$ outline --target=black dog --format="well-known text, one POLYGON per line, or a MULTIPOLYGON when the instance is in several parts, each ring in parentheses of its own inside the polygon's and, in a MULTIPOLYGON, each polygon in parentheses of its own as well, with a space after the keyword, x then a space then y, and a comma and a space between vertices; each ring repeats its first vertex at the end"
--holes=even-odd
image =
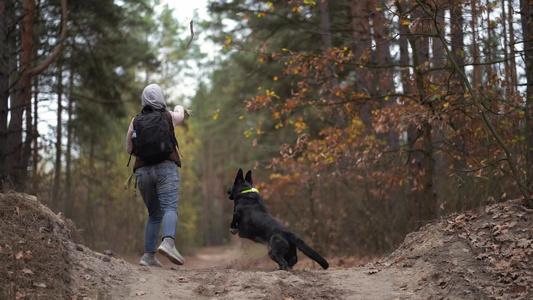
POLYGON ((233 235, 238 233, 239 237, 249 239, 267 245, 269 257, 276 262, 281 270, 286 270, 293 267, 298 262, 296 249, 298 249, 319 264, 326 270, 329 266, 328 262, 318 253, 306 244, 302 239, 273 217, 267 210, 264 203, 257 190, 253 186, 251 171, 247 171, 246 178, 243 178, 243 170, 239 169, 233 185, 228 191, 229 199, 234 201, 234 212, 232 221, 230 225, 230 230, 233 235))

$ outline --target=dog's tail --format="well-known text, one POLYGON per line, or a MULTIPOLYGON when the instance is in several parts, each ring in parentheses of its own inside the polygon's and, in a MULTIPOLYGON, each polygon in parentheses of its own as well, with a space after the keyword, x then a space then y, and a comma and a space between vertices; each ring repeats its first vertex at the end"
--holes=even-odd
POLYGON ((298 249, 306 255, 317 262, 323 269, 327 269, 329 266, 328 262, 317 252, 312 248, 305 243, 301 238, 295 235, 295 242, 298 249))

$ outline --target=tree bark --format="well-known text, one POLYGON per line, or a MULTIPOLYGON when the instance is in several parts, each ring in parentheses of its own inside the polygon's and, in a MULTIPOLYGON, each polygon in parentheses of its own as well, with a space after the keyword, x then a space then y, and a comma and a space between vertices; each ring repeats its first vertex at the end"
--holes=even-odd
MULTIPOLYGON (((486 55, 488 61, 491 62, 493 61, 493 42, 492 44, 493 29, 492 22, 494 22, 491 18, 491 14, 493 11, 492 7, 491 0, 486 0, 486 4, 485 5, 487 9, 487 39, 485 43, 486 55)), ((487 81, 490 82, 493 75, 492 65, 488 64, 486 66, 487 81)))
POLYGON ((75 71, 74 66, 74 57, 72 56, 74 51, 74 47, 72 45, 71 59, 70 63, 69 86, 68 108, 67 133, 67 137, 66 158, 65 175, 66 193, 67 205, 65 211, 66 215, 70 217, 72 212, 72 208, 74 203, 74 197, 72 197, 72 161, 73 127, 72 125, 73 121, 73 110, 74 78, 75 71))
MULTIPOLYGON (((374 56, 374 61, 376 65, 391 65, 392 61, 388 40, 390 38, 388 30, 388 26, 385 25, 385 16, 383 10, 372 13, 372 20, 374 39, 376 46, 374 56)), ((376 80, 374 81, 377 83, 373 91, 373 95, 379 96, 383 96, 388 94, 394 92, 393 70, 390 68, 379 68, 374 71, 376 80)), ((396 150, 399 146, 399 137, 397 132, 391 129, 390 128, 384 139, 389 147, 396 150)), ((379 104, 381 108, 393 105, 395 101, 395 99, 384 97, 380 99, 379 104)))
POLYGON ((33 60, 33 32, 34 24, 35 2, 31 0, 25 0, 23 3, 23 14, 21 30, 21 45, 19 77, 16 86, 17 94, 11 97, 11 116, 9 124, 7 139, 8 146, 7 161, 7 168, 8 176, 11 176, 11 181, 15 189, 19 189, 24 187, 24 177, 23 175, 26 171, 26 166, 23 162, 23 144, 22 137, 23 125, 23 114, 29 104, 31 108, 31 77, 28 71, 32 68, 33 60))
MULTIPOLYGON (((533 108, 532 110, 533 102, 533 3, 528 0, 520 0, 521 18, 524 46, 525 70, 527 87, 526 88, 526 109, 525 113, 528 131, 528 145, 526 157, 527 157, 527 182, 530 186, 533 179, 533 108)), ((533 201, 529 200, 529 207, 533 209, 533 201)))
MULTIPOLYGON (((323 51, 326 55, 331 51, 333 47, 331 30, 331 24, 329 10, 329 0, 321 0, 323 1, 318 1, 318 5, 320 13, 320 31, 322 43, 323 51)), ((339 88, 338 80, 335 67, 329 62, 325 64, 328 71, 327 76, 330 90, 334 91, 339 88)), ((334 117, 337 124, 342 128, 346 128, 346 123, 345 118, 341 112, 341 105, 334 117)), ((339 99, 335 99, 338 97, 333 96, 335 102, 339 102, 339 99)))
POLYGON ((9 33, 8 29, 9 25, 8 21, 9 19, 8 14, 11 14, 8 10, 11 6, 10 0, 0 0, 0 192, 4 190, 4 184, 6 177, 6 158, 8 149, 7 148, 6 138, 7 134, 9 86, 9 66, 7 62, 9 61, 8 56, 9 56, 8 49, 8 37, 9 33))
MULTIPOLYGON (((352 49, 356 64, 355 71, 356 75, 355 82, 355 86, 354 90, 358 93, 370 96, 372 75, 368 68, 365 65, 369 62, 371 50, 370 21, 369 17, 370 13, 368 7, 368 0, 352 0, 350 5, 351 11, 353 44, 352 49)), ((362 106, 360 116, 362 121, 367 129, 370 130, 371 126, 371 106, 367 101, 362 106)))
POLYGON ((16 86, 16 93, 11 95, 11 116, 7 133, 6 142, 7 140, 6 170, 7 176, 11 176, 11 181, 15 189, 20 189, 25 188, 30 154, 28 151, 31 150, 31 89, 32 77, 42 72, 52 63, 62 50, 67 31, 67 0, 61 0, 62 12, 62 27, 59 41, 51 55, 46 59, 44 63, 36 67, 33 66, 34 54, 33 34, 36 4, 35 6, 35 0, 24 0, 22 11, 23 15, 21 29, 21 43, 19 69, 19 76, 16 86), (23 144, 23 117, 25 111, 26 113, 26 120, 30 121, 26 127, 26 137, 25 144, 23 144))
MULTIPOLYGON (((464 19, 461 5, 462 1, 460 0, 455 0, 452 8, 450 13, 451 33, 451 48, 453 53, 453 58, 457 63, 459 67, 464 74, 465 57, 464 52, 465 43, 464 45, 464 33, 463 29, 464 19)), ((459 78, 460 76, 456 74, 455 78, 459 78)), ((461 79, 457 79, 458 83, 461 79)))
MULTIPOLYGON (((461 73, 465 73, 465 66, 464 32, 463 27, 464 23, 464 19, 462 10, 461 1, 455 0, 450 11, 451 41, 451 53, 452 59, 456 62, 461 73)), ((457 182, 457 203, 463 204, 467 196, 466 192, 466 187, 467 174, 461 170, 466 169, 466 159, 467 151, 466 142, 463 138, 463 134, 458 133, 455 140, 456 149, 459 153, 454 157, 458 157, 453 162, 457 169, 461 171, 456 174, 457 182)), ((464 82, 462 77, 453 68, 449 71, 452 73, 450 90, 459 99, 458 103, 465 103, 463 95, 465 92, 464 82)), ((453 124, 453 129, 459 132, 465 125, 464 116, 461 112, 454 115, 452 120, 453 124)), ((445 34, 442 29, 440 35, 445 34)))
POLYGON ((509 63, 510 68, 511 92, 513 93, 517 92, 518 82, 517 75, 516 62, 515 55, 516 57, 515 47, 516 43, 514 34, 514 10, 513 6, 512 1, 508 1, 508 9, 509 39, 509 54, 510 52, 509 63))
MULTIPOLYGON (((434 153, 432 139, 432 125, 425 119, 421 125, 421 129, 411 127, 408 131, 408 140, 412 151, 418 138, 422 138, 422 148, 413 152, 412 166, 413 178, 420 178, 419 186, 416 186, 416 180, 412 197, 414 203, 418 204, 420 217, 424 219, 429 218, 436 218, 440 215, 439 210, 437 194, 434 190, 434 161, 433 157, 434 153)), ((430 61, 429 52, 429 36, 431 25, 428 21, 428 17, 422 8, 419 7, 414 9, 413 16, 417 25, 412 25, 413 31, 406 28, 408 35, 408 40, 412 50, 415 84, 419 105, 427 106, 431 109, 431 103, 426 103, 428 97, 424 82, 425 80, 423 70, 426 63, 430 61)))
POLYGON ((477 24, 477 20, 478 14, 476 1, 471 1, 471 10, 472 10, 471 14, 472 45, 472 50, 471 50, 473 57, 474 61, 473 80, 473 85, 477 88, 481 86, 482 82, 481 73, 480 56, 478 43, 477 36, 477 31, 478 29, 477 24))
POLYGON ((63 84, 62 86, 63 74, 62 65, 61 60, 58 60, 57 66, 58 70, 57 81, 58 81, 57 86, 57 117, 56 140, 56 150, 54 178, 53 195, 52 201, 56 201, 58 209, 64 209, 63 204, 60 198, 60 185, 61 181, 62 169, 62 128, 62 115, 63 109, 62 104, 63 84))
POLYGON ((33 147, 32 156, 32 193, 35 194, 39 191, 39 183, 40 181, 38 177, 39 150, 38 135, 39 137, 38 130, 38 93, 39 95, 38 88, 38 77, 34 77, 34 88, 33 115, 32 138, 33 147))
MULTIPOLYGON (((412 85, 410 71, 409 64, 410 66, 410 60, 408 47, 407 30, 407 26, 400 23, 405 20, 400 20, 399 25, 399 31, 400 35, 399 40, 400 61, 401 69, 400 67, 401 78, 403 93, 407 95, 412 93, 412 85)), ((402 9, 400 10, 404 11, 404 6, 408 6, 409 1, 405 1, 404 4, 400 3, 396 4, 402 9)))

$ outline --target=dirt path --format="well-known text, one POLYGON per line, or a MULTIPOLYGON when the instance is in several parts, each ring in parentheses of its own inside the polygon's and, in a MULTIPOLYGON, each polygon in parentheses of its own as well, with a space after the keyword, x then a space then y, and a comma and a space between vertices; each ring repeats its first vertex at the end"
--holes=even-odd
POLYGON ((324 271, 300 252, 298 264, 289 272, 277 271, 277 265, 268 258, 265 247, 236 237, 230 247, 208 248, 199 250, 194 257, 186 257, 186 264, 180 267, 174 266, 162 257, 163 269, 138 266, 139 257, 127 258, 118 257, 111 252, 98 253, 83 245, 79 233, 71 221, 55 214, 32 196, 12 193, 0 195, 0 299, 57 299, 86 300, 143 299, 278 299, 282 300, 341 299, 397 300, 414 299, 434 300, 439 299, 533 299, 533 210, 526 208, 519 199, 494 204, 471 211, 451 215, 407 235, 403 243, 388 257, 372 262, 347 258, 328 258, 331 267, 324 271))
POLYGON ((173 266, 160 257, 165 266, 161 269, 136 266, 135 261, 111 258, 108 262, 88 254, 91 250, 77 251, 75 260, 78 264, 80 291, 79 298, 87 297, 93 299, 98 299, 105 295, 111 299, 327 299, 419 299, 405 288, 406 284, 402 279, 407 275, 397 269, 378 270, 368 267, 350 268, 346 269, 333 266, 327 271, 315 269, 311 261, 303 257, 295 269, 289 272, 275 270, 278 266, 269 260, 266 254, 266 250, 247 243, 236 243, 234 247, 202 249, 195 257, 186 257, 186 265, 179 267, 173 266), (103 276, 102 282, 95 282, 103 276))

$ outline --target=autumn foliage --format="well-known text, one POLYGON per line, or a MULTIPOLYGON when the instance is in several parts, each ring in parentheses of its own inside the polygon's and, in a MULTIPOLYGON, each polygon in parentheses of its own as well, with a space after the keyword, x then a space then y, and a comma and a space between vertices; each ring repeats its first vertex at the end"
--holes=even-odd
POLYGON ((246 19, 252 30, 252 36, 261 46, 256 52, 258 70, 278 70, 269 87, 261 86, 255 96, 244 99, 248 110, 268 112, 269 118, 258 125, 260 135, 253 143, 257 148, 274 136, 280 136, 279 156, 273 157, 267 167, 273 171, 266 185, 265 195, 285 218, 293 222, 325 248, 335 251, 346 249, 376 250, 391 247, 398 242, 403 233, 443 214, 509 198, 529 199, 531 176, 531 127, 529 105, 532 91, 522 87, 531 83, 526 77, 531 51, 524 49, 519 40, 531 41, 527 19, 523 28, 513 25, 513 11, 532 9, 525 3, 519 8, 516 1, 492 2, 448 0, 444 1, 293 1, 266 2, 258 11, 254 20, 246 19), (265 30, 254 27, 268 24, 268 20, 283 17, 301 21, 300 14, 312 21, 316 34, 315 48, 289 47, 261 38, 265 30))

